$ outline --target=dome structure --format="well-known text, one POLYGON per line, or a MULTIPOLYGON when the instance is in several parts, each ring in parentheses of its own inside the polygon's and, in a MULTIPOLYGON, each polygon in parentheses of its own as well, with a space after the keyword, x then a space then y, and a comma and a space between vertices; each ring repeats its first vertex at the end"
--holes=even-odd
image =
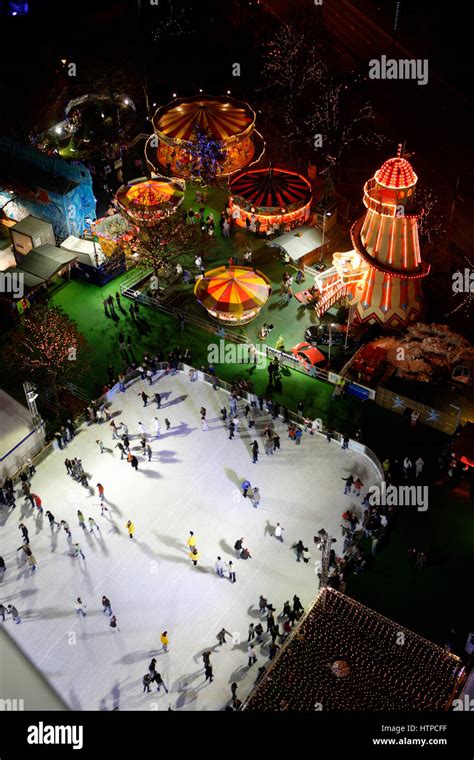
POLYGON ((271 294, 271 288, 270 281, 266 275, 259 271, 249 267, 235 266, 221 267, 209 271, 196 282, 194 291, 198 300, 212 318, 228 325, 238 325, 245 324, 253 320, 259 313, 271 294))

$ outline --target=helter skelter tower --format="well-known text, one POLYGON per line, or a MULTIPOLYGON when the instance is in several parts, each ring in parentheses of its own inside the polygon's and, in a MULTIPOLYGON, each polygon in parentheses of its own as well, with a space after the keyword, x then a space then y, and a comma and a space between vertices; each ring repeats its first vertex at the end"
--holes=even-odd
POLYGON ((423 212, 416 208, 414 199, 417 177, 410 163, 402 156, 400 145, 397 157, 387 160, 364 187, 364 201, 367 211, 352 227, 351 236, 355 253, 361 257, 363 274, 348 294, 349 299, 357 303, 355 318, 359 322, 379 323, 391 328, 402 329, 420 318, 422 311, 422 280, 429 272, 429 267, 421 259, 418 232, 418 219, 423 212))

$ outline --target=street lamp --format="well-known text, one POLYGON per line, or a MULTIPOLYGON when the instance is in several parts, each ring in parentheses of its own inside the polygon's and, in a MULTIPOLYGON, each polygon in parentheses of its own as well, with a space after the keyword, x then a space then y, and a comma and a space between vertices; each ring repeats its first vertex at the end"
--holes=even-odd
POLYGON ((331 216, 331 212, 324 212, 323 217, 322 237, 322 242, 321 247, 323 248, 324 245, 325 231, 326 218, 328 218, 331 216))
POLYGON ((329 564, 330 551, 332 544, 336 542, 336 539, 329 535, 325 529, 320 529, 314 538, 314 542, 322 552, 321 564, 320 583, 319 589, 326 588, 328 584, 329 564))

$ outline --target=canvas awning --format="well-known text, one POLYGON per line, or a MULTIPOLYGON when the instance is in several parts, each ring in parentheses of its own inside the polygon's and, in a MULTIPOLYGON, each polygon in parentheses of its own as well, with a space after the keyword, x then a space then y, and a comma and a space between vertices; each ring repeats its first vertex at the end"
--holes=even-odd
MULTIPOLYGON (((269 246, 280 248, 288 254, 292 260, 296 262, 305 256, 321 247, 322 243, 322 235, 321 231, 313 227, 305 226, 301 226, 292 231, 282 235, 268 243, 269 246)), ((326 235, 325 242, 329 240, 326 235)))

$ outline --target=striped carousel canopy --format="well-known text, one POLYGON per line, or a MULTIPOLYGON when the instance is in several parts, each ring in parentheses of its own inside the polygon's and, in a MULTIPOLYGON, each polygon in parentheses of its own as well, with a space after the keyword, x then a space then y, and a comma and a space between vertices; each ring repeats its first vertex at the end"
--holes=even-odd
POLYGON ((178 99, 156 111, 153 122, 156 133, 167 141, 179 140, 188 141, 192 140, 197 129, 209 135, 216 140, 223 142, 241 135, 252 129, 255 122, 255 114, 247 104, 228 97, 195 96, 191 98, 178 99))
POLYGON ((115 196, 118 206, 130 217, 138 220, 152 216, 160 216, 173 212, 184 198, 184 184, 165 178, 146 180, 135 180, 120 187, 115 196))
POLYGON ((232 266, 228 268, 220 267, 206 272, 204 277, 197 281, 194 291, 198 300, 207 310, 238 315, 254 309, 260 309, 268 299, 270 294, 270 281, 264 274, 248 267, 232 266))
POLYGON ((255 207, 256 210, 261 209, 273 210, 278 213, 291 207, 299 206, 304 207, 311 199, 312 195, 311 184, 304 176, 287 170, 269 167, 264 169, 253 169, 243 172, 235 177, 230 184, 231 195, 255 207))

